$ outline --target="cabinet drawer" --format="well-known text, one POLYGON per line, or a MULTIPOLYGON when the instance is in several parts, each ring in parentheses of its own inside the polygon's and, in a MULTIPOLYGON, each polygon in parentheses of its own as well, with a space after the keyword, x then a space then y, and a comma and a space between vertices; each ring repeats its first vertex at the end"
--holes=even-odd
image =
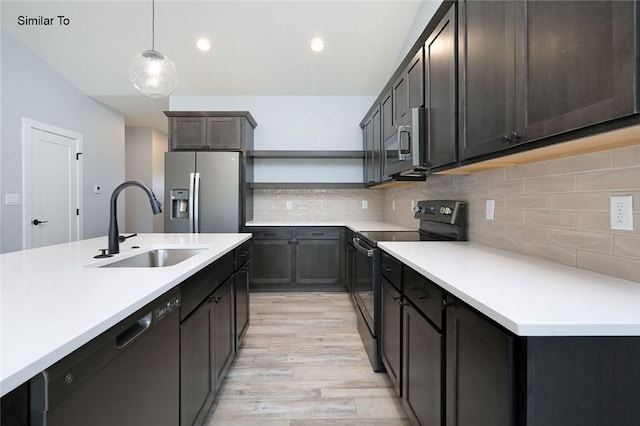
POLYGON ((200 271, 182 283, 180 287, 181 293, 180 319, 181 321, 189 315, 204 299, 221 285, 234 271, 234 252, 228 253, 211 265, 200 271))
POLYGON ((385 252, 381 250, 380 263, 380 273, 397 289, 401 291, 402 287, 401 274, 401 262, 396 259, 385 252))
POLYGON ((250 256, 250 241, 248 241, 243 244, 234 250, 234 269, 237 270, 245 263, 249 260, 250 256))
POLYGON ((341 228, 327 227, 300 227, 296 229, 296 239, 340 239, 341 235, 341 228))
POLYGON ((442 289, 429 280, 410 268, 405 266, 403 269, 403 281, 404 296, 424 315, 437 327, 442 329, 443 319, 442 320, 443 312, 443 293, 442 289))
POLYGON ((293 238, 294 228, 288 227, 258 227, 254 228, 252 227, 247 229, 252 233, 254 239, 283 239, 287 240, 293 238))

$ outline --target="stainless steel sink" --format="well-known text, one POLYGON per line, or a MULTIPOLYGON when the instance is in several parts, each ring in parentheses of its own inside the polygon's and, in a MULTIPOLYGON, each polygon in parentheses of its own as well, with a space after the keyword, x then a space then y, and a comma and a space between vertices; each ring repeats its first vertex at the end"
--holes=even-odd
POLYGON ((165 267, 175 265, 191 257, 201 253, 207 249, 204 248, 169 248, 165 249, 156 249, 144 252, 127 258, 99 266, 101 267, 165 267))

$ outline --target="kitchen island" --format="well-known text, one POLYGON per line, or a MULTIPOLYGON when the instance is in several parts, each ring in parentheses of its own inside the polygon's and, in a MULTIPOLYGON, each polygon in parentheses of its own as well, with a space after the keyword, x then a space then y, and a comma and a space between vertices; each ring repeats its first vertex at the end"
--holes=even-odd
POLYGON ((104 237, 0 255, 0 395, 4 395, 63 358, 218 259, 251 238, 251 234, 141 234, 121 244, 121 253, 108 259, 93 259, 108 244, 104 237), (155 248, 203 248, 202 252, 173 266, 150 268, 103 268, 99 266, 155 248))

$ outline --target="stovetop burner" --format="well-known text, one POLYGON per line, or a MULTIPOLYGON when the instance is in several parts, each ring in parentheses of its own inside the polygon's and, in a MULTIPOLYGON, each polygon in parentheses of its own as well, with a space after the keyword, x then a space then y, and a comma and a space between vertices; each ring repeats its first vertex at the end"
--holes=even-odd
POLYGON ((465 203, 461 201, 444 200, 426 201, 419 201, 415 210, 415 218, 420 220, 420 229, 415 231, 362 231, 358 233, 359 237, 371 246, 376 247, 378 242, 400 241, 404 242, 417 241, 447 241, 466 240, 466 224, 465 203))

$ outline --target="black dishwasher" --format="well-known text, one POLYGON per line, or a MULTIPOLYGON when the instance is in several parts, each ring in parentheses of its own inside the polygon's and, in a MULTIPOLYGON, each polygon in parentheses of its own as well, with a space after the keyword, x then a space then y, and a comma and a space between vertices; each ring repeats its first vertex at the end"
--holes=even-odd
POLYGON ((179 318, 180 295, 178 291, 172 291, 151 303, 36 376, 31 381, 31 425, 63 426, 119 426, 161 425, 174 426, 179 423, 179 318))

